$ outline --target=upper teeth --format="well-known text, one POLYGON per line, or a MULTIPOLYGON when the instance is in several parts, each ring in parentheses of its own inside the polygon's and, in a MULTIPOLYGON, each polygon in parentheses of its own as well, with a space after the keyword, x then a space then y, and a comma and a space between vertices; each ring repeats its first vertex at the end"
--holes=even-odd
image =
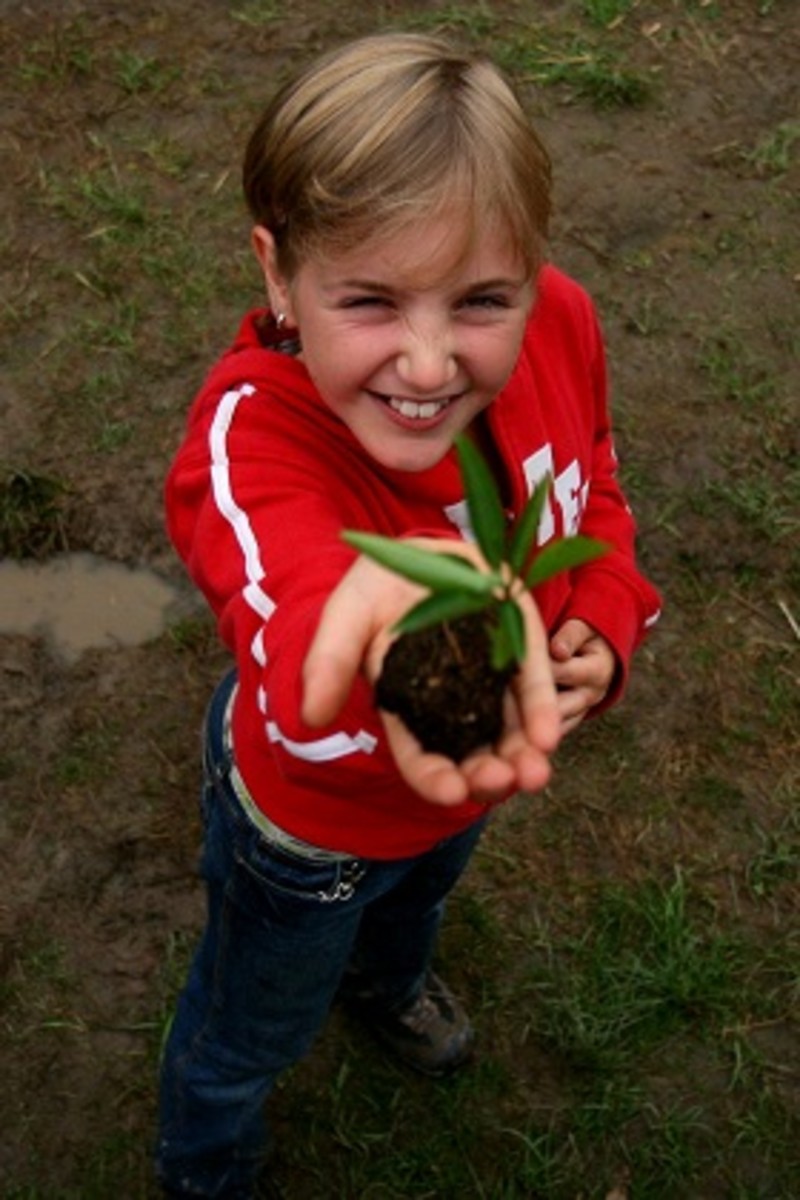
POLYGON ((422 419, 434 417, 450 403, 448 398, 420 403, 407 399, 401 399, 394 397, 390 397, 388 402, 390 407, 404 417, 422 419))

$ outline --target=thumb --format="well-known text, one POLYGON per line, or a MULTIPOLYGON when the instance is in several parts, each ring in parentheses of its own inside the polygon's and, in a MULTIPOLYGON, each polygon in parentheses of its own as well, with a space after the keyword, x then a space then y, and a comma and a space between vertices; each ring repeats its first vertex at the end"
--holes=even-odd
POLYGON ((551 656, 556 662, 566 662, 577 652, 591 634, 590 628, 582 620, 572 619, 565 622, 550 639, 549 648, 551 656))
POLYGON ((301 716, 304 721, 314 727, 319 727, 334 719, 343 705, 359 671, 371 631, 369 611, 359 600, 357 591, 347 586, 347 575, 344 580, 328 599, 301 670, 302 694, 301 716))

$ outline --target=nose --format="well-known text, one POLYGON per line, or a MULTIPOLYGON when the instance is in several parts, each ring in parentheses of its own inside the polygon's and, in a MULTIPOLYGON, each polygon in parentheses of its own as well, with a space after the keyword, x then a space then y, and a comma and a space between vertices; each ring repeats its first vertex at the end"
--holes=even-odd
POLYGON ((440 392, 456 378, 458 369, 455 344, 447 321, 437 319, 416 321, 407 326, 396 364, 398 378, 412 391, 421 395, 429 395, 440 392))

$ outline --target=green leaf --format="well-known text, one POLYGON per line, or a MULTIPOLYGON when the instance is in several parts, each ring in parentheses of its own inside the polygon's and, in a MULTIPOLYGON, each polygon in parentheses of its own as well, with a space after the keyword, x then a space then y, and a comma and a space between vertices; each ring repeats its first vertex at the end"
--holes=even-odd
POLYGON ((551 484, 551 477, 548 473, 536 486, 514 527, 508 554, 508 561, 515 575, 521 575, 534 545, 542 514, 551 484))
POLYGON ((538 553, 525 577, 525 582, 528 587, 535 587, 554 575, 566 570, 570 570, 607 554, 612 548, 609 544, 593 538, 578 535, 560 539, 547 545, 538 553))
POLYGON ((455 439, 466 496, 471 526, 478 545, 490 566, 498 570, 505 557, 507 521, 494 477, 488 464, 472 441, 464 434, 455 439))
POLYGON ((412 633, 446 621, 454 620, 484 610, 487 606, 487 600, 482 597, 453 592, 431 594, 408 611, 395 626, 395 630, 400 633, 412 633))
POLYGON ((492 664, 496 669, 501 670, 512 662, 522 663, 525 656, 526 644, 524 620, 521 610, 514 600, 505 600, 498 607, 498 627, 493 640, 492 664))
POLYGON ((460 559, 450 554, 442 554, 415 546, 403 541, 358 531, 346 531, 341 535, 347 543, 385 567, 436 592, 446 591, 455 592, 459 591, 488 598, 500 582, 499 577, 482 571, 466 559, 460 559))

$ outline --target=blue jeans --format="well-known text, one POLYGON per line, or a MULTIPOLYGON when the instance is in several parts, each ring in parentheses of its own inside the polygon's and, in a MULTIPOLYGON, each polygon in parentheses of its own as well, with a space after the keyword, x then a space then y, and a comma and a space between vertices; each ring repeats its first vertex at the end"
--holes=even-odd
POLYGON ((218 687, 209 706, 205 734, 205 776, 202 801, 206 840, 200 869, 207 886, 207 922, 177 1008, 162 1062, 157 1176, 172 1195, 249 1200, 267 1149, 264 1104, 280 1073, 305 1055, 324 1022, 348 965, 357 965, 359 977, 388 1008, 399 1009, 417 997, 429 967, 446 897, 460 876, 481 834, 482 821, 419 856, 389 861, 348 858, 336 861, 303 857, 270 844, 244 812, 229 782, 230 761, 223 744, 222 719, 236 677, 231 673, 218 687))

